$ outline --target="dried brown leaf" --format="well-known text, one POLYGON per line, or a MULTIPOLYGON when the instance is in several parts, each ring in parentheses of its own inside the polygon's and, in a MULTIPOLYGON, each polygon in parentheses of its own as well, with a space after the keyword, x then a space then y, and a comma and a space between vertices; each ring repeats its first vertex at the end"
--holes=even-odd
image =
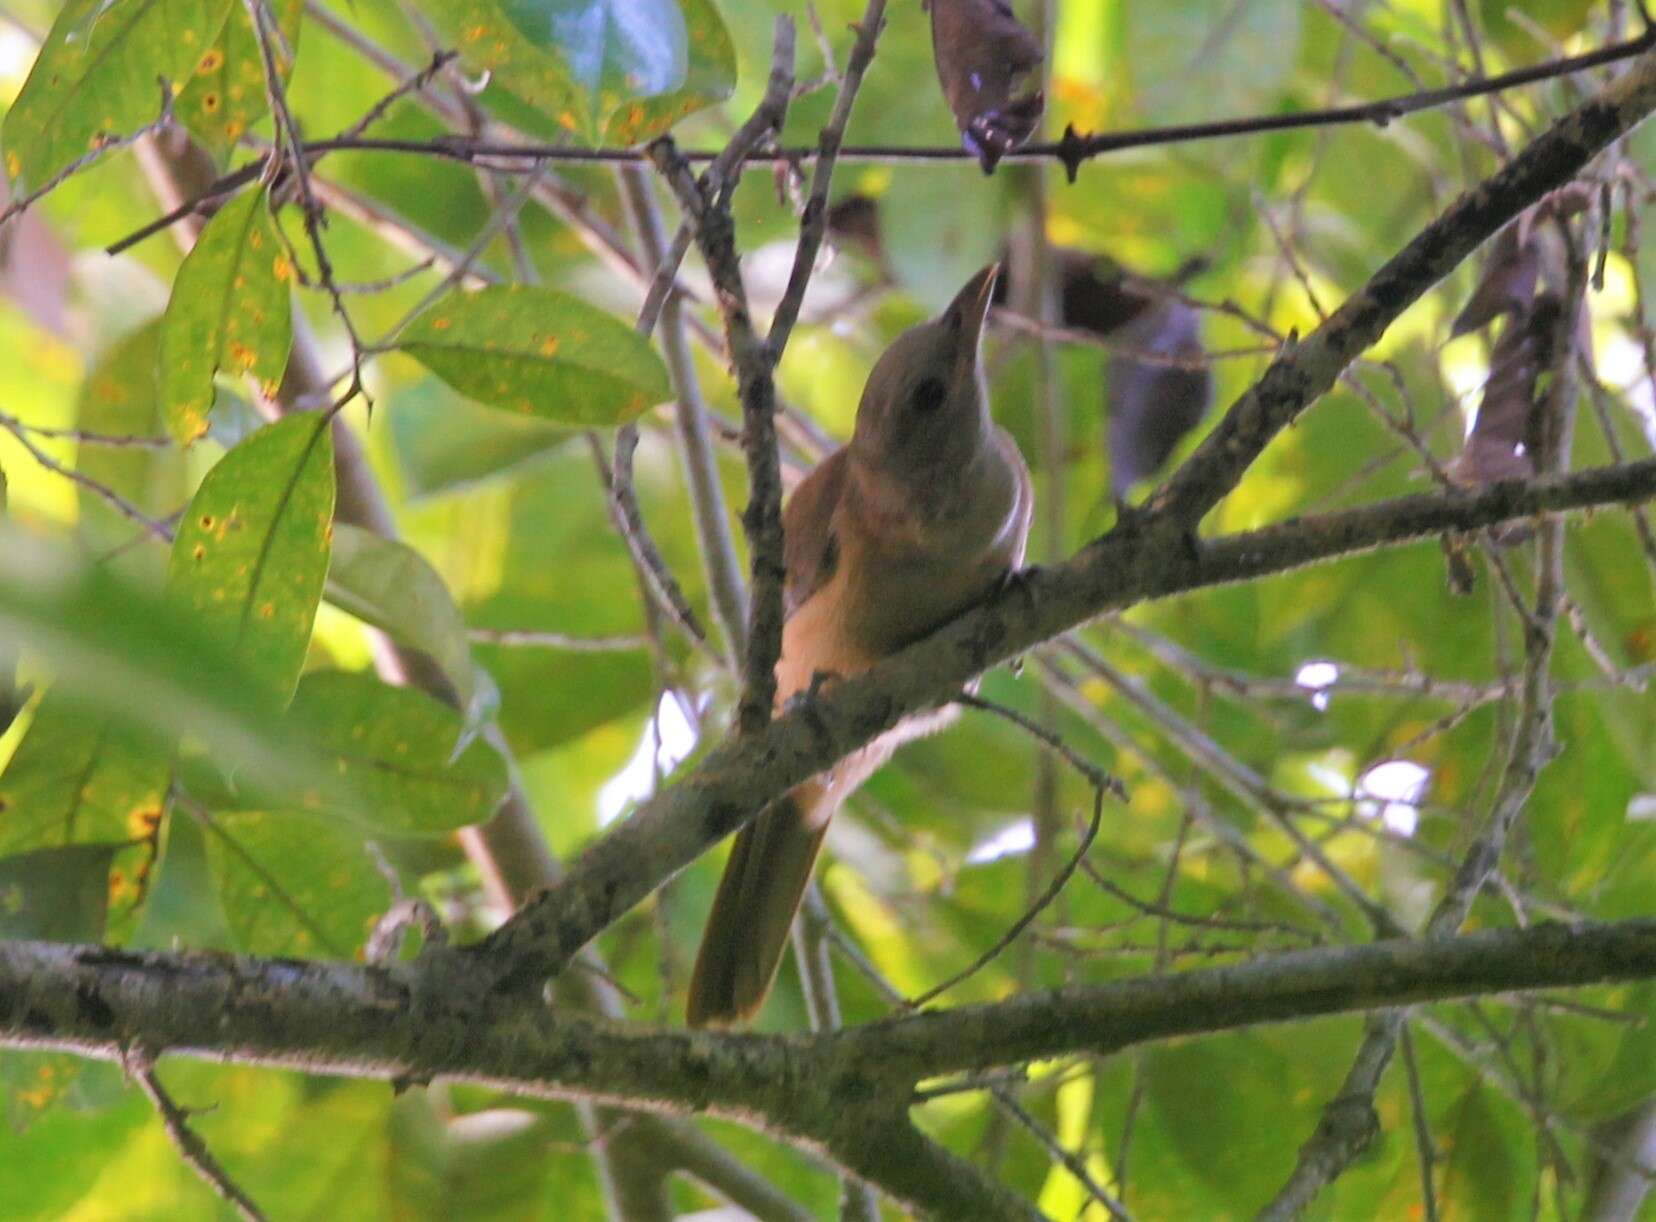
POLYGON ((1043 60, 1042 49, 1033 34, 1019 23, 1007 0, 930 0, 934 53, 939 79, 966 149, 977 157, 985 173, 991 173, 1001 158, 1028 140, 1037 128, 1044 106, 1038 71, 1043 60))

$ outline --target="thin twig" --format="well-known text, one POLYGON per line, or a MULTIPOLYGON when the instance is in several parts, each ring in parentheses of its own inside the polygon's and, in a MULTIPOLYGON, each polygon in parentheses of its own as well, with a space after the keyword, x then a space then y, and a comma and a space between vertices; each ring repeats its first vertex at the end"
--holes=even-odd
POLYGON ((102 499, 120 514, 142 527, 148 534, 161 541, 169 543, 173 540, 173 530, 169 525, 148 515, 136 505, 109 487, 71 467, 65 466, 34 444, 29 435, 32 430, 16 418, 0 411, 0 428, 6 429, 40 466, 90 491, 102 499))
POLYGON ((885 0, 870 0, 860 23, 854 27, 858 31, 845 70, 838 79, 838 93, 828 122, 820 132, 811 188, 804 210, 794 262, 785 292, 774 314, 766 341, 773 363, 780 360, 796 322, 827 228, 829 194, 833 172, 862 79, 873 59, 879 35, 884 25, 885 0))
MULTIPOLYGON (((1072 132, 1060 141, 1028 144, 1005 155, 1004 162, 1057 160, 1067 167, 1126 150, 1307 128, 1355 124, 1384 124, 1411 114, 1634 58, 1656 45, 1656 31, 1591 52, 1453 86, 1356 105, 1083 136, 1072 132)), ((311 158, 338 151, 372 151, 429 156, 466 162, 494 158, 516 166, 547 161, 574 163, 631 164, 650 161, 649 150, 616 147, 582 148, 574 146, 444 138, 435 141, 358 137, 347 140, 337 138, 304 143, 296 150, 311 158)), ((958 162, 975 157, 958 146, 844 145, 835 154, 841 160, 888 164, 958 162)), ((203 203, 231 193, 261 176, 263 160, 225 174, 203 193, 110 246, 110 253, 116 253, 176 223, 203 203)), ((820 153, 813 147, 782 147, 749 153, 746 162, 795 165, 814 161, 820 153)), ((688 150, 682 155, 690 163, 716 162, 723 153, 709 150, 688 150)))
POLYGON ((743 446, 748 465, 750 501, 742 516, 750 551, 751 575, 742 690, 737 713, 739 731, 748 735, 763 729, 770 719, 776 691, 775 667, 780 654, 785 571, 781 509, 782 491, 775 425, 776 395, 771 356, 753 326, 734 242, 734 224, 729 210, 730 196, 745 160, 780 129, 786 117, 794 76, 794 27, 790 18, 777 17, 770 79, 760 104, 699 182, 692 176, 669 139, 659 139, 649 146, 650 156, 677 195, 712 277, 743 408, 743 446))
POLYGON ((185 1164, 219 1196, 231 1205, 246 1222, 263 1222, 265 1216, 253 1200, 239 1187, 218 1162, 202 1139, 188 1124, 188 1112, 175 1102, 161 1084, 155 1071, 153 1054, 134 1045, 125 1058, 125 1068, 130 1077, 137 1082, 157 1111, 166 1132, 185 1164))

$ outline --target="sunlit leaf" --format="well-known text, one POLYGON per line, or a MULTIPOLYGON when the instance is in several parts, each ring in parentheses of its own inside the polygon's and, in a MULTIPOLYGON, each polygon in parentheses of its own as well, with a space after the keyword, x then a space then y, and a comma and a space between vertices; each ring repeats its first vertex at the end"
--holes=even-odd
POLYGON ((246 191, 223 207, 206 226, 178 271, 160 331, 158 347, 162 404, 169 431, 180 443, 192 442, 207 430, 215 393, 215 375, 251 375, 265 392, 273 392, 285 368, 293 331, 288 289, 295 273, 269 212, 264 191, 246 191))
MULTIPOLYGON (((85 431, 115 437, 164 438, 157 374, 157 324, 152 322, 122 339, 87 376, 77 408, 77 425, 85 431)), ((121 495, 154 518, 163 519, 180 509, 188 496, 185 457, 174 447, 115 446, 84 442, 79 447, 75 466, 82 475, 121 495)), ((139 528, 88 487, 78 488, 80 522, 96 547, 117 548, 131 540, 139 528)))
POLYGON ((0 775, 0 853, 75 843, 127 841, 149 835, 161 817, 171 769, 169 745, 114 714, 92 706, 66 689, 52 688, 41 701, 15 754, 0 775))
MULTIPOLYGON (((261 51, 244 3, 234 3, 214 43, 202 53, 174 104, 176 116, 199 142, 222 161, 237 142, 268 110, 268 96, 261 51)), ((304 6, 303 0, 266 0, 287 50, 296 54, 304 6)), ((294 63, 278 43, 272 48, 280 77, 285 83, 294 63)))
POLYGON ((272 424, 228 453, 205 478, 179 524, 168 574, 169 588, 179 605, 192 613, 259 677, 261 688, 276 701, 286 701, 298 678, 328 569, 335 482, 328 419, 301 413, 272 424))
POLYGON ((447 298, 430 306, 400 335, 397 345, 461 392, 488 405, 569 424, 608 426, 622 424, 671 396, 666 370, 652 346, 629 326, 578 299, 550 290, 521 286, 502 286, 447 298))
POLYGON ((35 189, 67 165, 115 137, 130 135, 162 114, 162 78, 176 85, 193 70, 219 31, 234 0, 69 0, 58 14, 24 86, 0 128, 8 177, 23 190, 35 189))
POLYGON ((444 45, 456 48, 469 69, 486 71, 491 80, 548 115, 568 132, 582 131, 586 123, 586 103, 566 64, 549 45, 531 39, 497 0, 419 0, 419 7, 443 38, 444 45))

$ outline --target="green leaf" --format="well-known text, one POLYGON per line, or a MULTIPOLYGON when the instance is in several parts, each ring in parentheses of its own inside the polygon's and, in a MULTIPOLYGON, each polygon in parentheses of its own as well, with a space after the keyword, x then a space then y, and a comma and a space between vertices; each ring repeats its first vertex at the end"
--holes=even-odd
POLYGON ((564 61, 527 37, 495 0, 418 0, 417 7, 428 17, 446 45, 457 49, 470 70, 487 72, 491 80, 553 118, 563 128, 573 133, 586 125, 585 107, 564 61))
POLYGON ((179 269, 161 326, 158 349, 162 403, 169 432, 181 443, 190 443, 206 432, 215 396, 214 377, 219 373, 252 375, 266 392, 273 392, 285 369, 292 338, 292 320, 288 289, 295 272, 271 217, 263 190, 256 190, 230 201, 209 222, 179 269))
POLYGON ((513 469, 565 443, 572 435, 568 429, 544 420, 496 411, 479 405, 458 394, 437 378, 425 376, 390 400, 384 418, 410 498, 463 487, 513 469))
POLYGON ((159 855, 131 943, 134 948, 169 949, 178 944, 194 949, 235 950, 236 944, 228 927, 217 883, 208 867, 208 851, 200 823, 175 807, 166 820, 159 855))
POLYGON ((358 834, 317 818, 292 812, 214 814, 206 828, 208 862, 236 948, 248 953, 266 955, 306 955, 348 960, 362 944, 379 916, 390 906, 393 896, 358 834))
MULTIPOLYGON (((483 741, 474 741, 456 756, 463 724, 457 712, 415 689, 389 686, 366 672, 324 671, 306 674, 294 699, 291 714, 350 795, 346 802, 333 801, 331 811, 374 832, 410 835, 440 835, 490 818, 506 791, 506 766, 499 753, 483 741)), ((313 813, 330 807, 330 794, 306 791, 296 805, 313 813)))
POLYGON ((0 531, 0 639, 14 644, 55 677, 54 693, 73 693, 87 710, 112 715, 129 731, 139 727, 158 736, 190 738, 222 768, 270 787, 334 789, 336 781, 303 752, 292 725, 273 715, 263 681, 173 599, 158 598, 148 589, 101 568, 86 568, 70 562, 67 544, 47 545, 38 538, 0 531))
POLYGON ((109 867, 120 846, 105 844, 76 844, 0 858, 0 939, 30 939, 66 942, 97 942, 102 938, 107 907, 109 867))
MULTIPOLYGON (((211 47, 201 56, 174 104, 175 116, 221 164, 243 134, 268 111, 268 95, 261 52, 244 4, 236 3, 211 47)), ((265 0, 289 49, 296 52, 304 0, 265 0)), ((279 76, 285 84, 292 70, 292 57, 283 57, 278 46, 276 58, 279 76)))
POLYGON ((636 144, 653 138, 690 113, 730 97, 736 78, 735 54, 728 31, 711 0, 501 0, 506 15, 533 42, 561 55, 575 83, 584 91, 603 131, 602 143, 636 144))
POLYGON ((158 118, 162 103, 160 77, 176 83, 192 70, 223 25, 232 0, 69 0, 57 16, 23 87, 0 128, 8 176, 21 192, 36 189, 72 162, 113 138, 130 134, 158 118))
POLYGON ((94 841, 125 841, 148 835, 162 815, 171 770, 169 752, 156 736, 93 706, 63 687, 54 687, 41 701, 22 740, 0 779, 0 853, 94 841))
POLYGON ((418 649, 434 661, 453 688, 459 708, 470 711, 478 689, 476 667, 472 658, 465 624, 444 581, 419 553, 407 546, 342 522, 336 526, 326 592, 330 603, 383 630, 403 644, 418 649))
POLYGON ((172 595, 235 653, 259 679, 261 690, 281 703, 291 695, 304 660, 328 568, 335 486, 328 418, 300 413, 266 427, 229 452, 206 476, 178 526, 167 581, 172 595))
POLYGON ((409 325, 396 344, 456 389, 485 404, 572 425, 611 426, 622 424, 671 396, 667 373, 652 345, 624 323, 574 297, 546 289, 522 286, 499 286, 450 297, 433 304, 409 325))
MULTIPOLYGON (((151 322, 122 339, 94 368, 83 385, 77 409, 77 424, 82 430, 114 436, 155 437, 165 436, 160 410, 157 365, 158 323, 151 322)), ((175 512, 188 496, 186 459, 176 448, 125 447, 81 443, 76 459, 76 470, 126 498, 150 515, 159 519, 175 512)), ((135 527, 88 488, 77 488, 79 521, 94 546, 101 550, 120 546, 132 538, 135 527)))
POLYGON ((681 0, 688 44, 688 61, 684 84, 661 95, 633 98, 610 113, 600 142, 604 144, 641 144, 659 136, 690 114, 728 99, 733 94, 737 78, 736 56, 730 33, 712 0, 681 0))

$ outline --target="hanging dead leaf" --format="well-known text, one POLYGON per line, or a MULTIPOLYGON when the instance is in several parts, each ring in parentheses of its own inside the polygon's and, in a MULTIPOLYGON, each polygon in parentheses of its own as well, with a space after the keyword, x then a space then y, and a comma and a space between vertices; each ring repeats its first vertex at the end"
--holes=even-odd
POLYGON ((991 173, 1001 158, 1028 140, 1037 128, 1044 106, 1038 71, 1044 57, 1035 36, 1019 23, 1007 0, 930 0, 934 53, 939 79, 966 149, 976 156, 985 173, 991 173))
POLYGON ((1204 354, 1197 311, 1173 297, 1155 298, 1116 334, 1120 347, 1112 353, 1107 364, 1108 453, 1111 461, 1111 491, 1120 498, 1138 481, 1156 473, 1189 431, 1200 421, 1213 400, 1213 381, 1210 368, 1202 360, 1204 354))
POLYGON ((1526 213, 1507 225, 1496 238, 1471 297, 1452 325, 1450 337, 1458 337, 1488 325, 1506 313, 1525 310, 1532 302, 1540 273, 1541 255, 1526 213))
POLYGON ((1541 398, 1537 393, 1542 374, 1555 368, 1552 349, 1561 303, 1552 294, 1543 294, 1505 326, 1492 351, 1489 374, 1473 428, 1460 455, 1449 465, 1448 473, 1457 483, 1473 486, 1534 475, 1536 469, 1534 455, 1541 398))

